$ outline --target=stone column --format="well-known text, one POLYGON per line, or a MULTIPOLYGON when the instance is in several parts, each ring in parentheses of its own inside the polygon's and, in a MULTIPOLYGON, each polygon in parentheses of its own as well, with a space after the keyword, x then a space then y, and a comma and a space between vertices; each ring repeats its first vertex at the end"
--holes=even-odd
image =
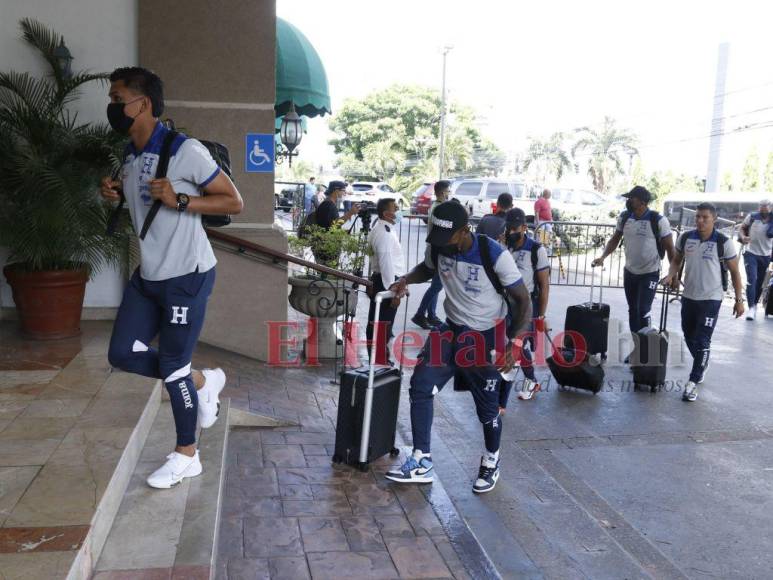
MULTIPOLYGON (((139 0, 139 62, 159 74, 165 83, 166 117, 172 118, 179 129, 192 136, 223 143, 230 151, 234 180, 245 201, 245 209, 224 232, 286 252, 286 234, 273 225, 273 173, 245 173, 245 134, 250 133, 274 133, 276 15, 274 0, 187 0, 139 0)), ((287 269, 263 264, 216 249, 218 260, 217 283, 208 307, 207 320, 201 341, 265 361, 268 351, 268 320, 285 321, 287 317, 287 269)))

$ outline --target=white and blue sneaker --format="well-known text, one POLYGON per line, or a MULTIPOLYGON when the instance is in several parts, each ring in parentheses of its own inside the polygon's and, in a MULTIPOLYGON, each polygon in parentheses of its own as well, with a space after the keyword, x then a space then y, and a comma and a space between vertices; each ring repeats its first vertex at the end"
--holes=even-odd
POLYGON ((682 400, 688 402, 693 402, 697 400, 698 396, 698 387, 696 383, 692 381, 688 381, 685 387, 684 394, 683 392, 682 400))
POLYGON ((433 480, 433 464, 430 455, 421 453, 420 451, 414 451, 399 469, 390 471, 385 474, 386 479, 400 483, 431 483, 433 480))
POLYGON ((214 369, 205 369, 201 371, 205 378, 205 383, 203 387, 197 391, 198 399, 198 422, 201 427, 205 429, 212 427, 217 420, 220 409, 220 404, 219 395, 225 386, 226 380, 225 374, 221 368, 214 369))
POLYGON ((486 493, 494 489, 499 477, 500 473, 499 461, 498 457, 492 461, 491 457, 482 456, 481 463, 477 478, 473 485, 473 492, 478 494, 482 493, 486 493))

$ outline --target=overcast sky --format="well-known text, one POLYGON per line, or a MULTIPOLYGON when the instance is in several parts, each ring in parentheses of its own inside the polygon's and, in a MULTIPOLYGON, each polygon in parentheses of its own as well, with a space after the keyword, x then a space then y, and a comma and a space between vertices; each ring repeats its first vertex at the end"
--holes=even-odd
MULTIPOLYGON (((316 47, 326 68, 334 113, 345 98, 360 97, 394 83, 417 83, 440 88, 442 45, 454 45, 448 60, 448 87, 450 98, 472 105, 482 119, 482 130, 508 153, 522 149, 529 135, 545 136, 554 131, 598 123, 606 113, 639 134, 643 161, 647 169, 669 169, 703 175, 706 169, 718 47, 720 42, 731 43, 725 106, 726 131, 773 119, 773 36, 770 32, 773 2, 652 0, 644 2, 617 1, 403 0, 277 0, 277 14, 297 26, 316 47)), ((735 131, 723 139, 722 168, 738 171, 750 148, 756 145, 762 156, 773 150, 773 129, 735 131)), ((326 164, 332 160, 324 121, 311 122, 301 148, 302 158, 326 164)))

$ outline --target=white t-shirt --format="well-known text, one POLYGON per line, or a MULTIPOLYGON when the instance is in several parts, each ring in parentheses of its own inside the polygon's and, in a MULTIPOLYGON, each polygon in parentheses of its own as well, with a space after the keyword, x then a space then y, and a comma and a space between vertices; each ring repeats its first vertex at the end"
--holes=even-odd
POLYGON ((531 238, 527 237, 522 246, 516 250, 509 249, 512 254, 523 280, 529 293, 534 291, 536 272, 548 269, 550 265, 546 249, 542 244, 537 250, 537 256, 536 271, 533 267, 532 260, 532 247, 538 244, 531 238))
POLYGON ((773 214, 769 214, 768 219, 763 221, 759 213, 756 213, 747 215, 742 224, 746 226, 752 225, 749 229, 749 236, 751 240, 748 245, 747 251, 755 255, 770 257, 773 250, 773 238, 768 237, 768 232, 773 233, 773 214))
MULTIPOLYGON (((722 279, 718 252, 716 246, 719 232, 714 231, 706 241, 701 241, 698 231, 694 230, 682 235, 686 236, 684 244, 684 284, 683 297, 694 300, 722 300, 723 296, 722 279)), ((728 236, 724 246, 723 260, 729 260, 735 258, 737 254, 734 242, 728 236)))
MULTIPOLYGON (((187 211, 182 213, 162 205, 143 240, 139 240, 141 256, 140 273, 143 279, 153 281, 165 280, 198 271, 204 273, 216 265, 216 259, 202 224, 200 214, 187 211)), ((139 237, 145 219, 154 201, 150 194, 150 182, 154 179, 164 137, 170 131, 159 122, 142 152, 137 152, 131 142, 127 147, 122 173, 123 189, 135 231, 139 237)), ((197 140, 180 135, 172 143, 167 177, 176 193, 184 193, 192 197, 201 195, 201 190, 217 176, 220 170, 207 149, 197 140)))
MULTIPOLYGON (((494 327, 498 320, 504 320, 507 314, 507 304, 491 283, 483 267, 479 249, 479 238, 473 234, 473 244, 469 251, 451 258, 443 255, 438 256, 438 270, 446 296, 444 303, 444 308, 447 318, 453 323, 481 331, 494 327)), ((503 287, 507 288, 522 284, 523 280, 511 254, 503 249, 496 241, 486 238, 495 273, 503 287)), ((435 269, 428 245, 425 262, 428 267, 435 269)))
MULTIPOLYGON (((623 212, 618 219, 616 231, 623 233, 626 261, 625 268, 632 273, 639 275, 660 271, 661 259, 657 249, 657 244, 655 239, 651 222, 651 216, 652 210, 648 210, 638 219, 633 212, 623 212), (626 214, 631 215, 623 226, 623 219, 626 214)), ((658 221, 658 233, 661 239, 671 235, 671 227, 667 218, 662 215, 658 221)))

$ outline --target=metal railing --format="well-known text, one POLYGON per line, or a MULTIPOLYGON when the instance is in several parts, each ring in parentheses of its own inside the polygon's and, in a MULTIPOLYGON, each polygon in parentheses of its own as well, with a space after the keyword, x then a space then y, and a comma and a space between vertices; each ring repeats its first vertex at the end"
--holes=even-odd
POLYGON ((313 312, 316 318, 335 318, 341 341, 337 343, 333 369, 333 383, 338 383, 340 372, 344 365, 347 343, 352 338, 348 336, 348 329, 353 328, 351 323, 356 314, 356 307, 359 294, 372 287, 372 283, 360 275, 339 270, 311 261, 213 229, 207 229, 207 234, 215 247, 223 251, 228 251, 268 265, 291 268, 291 265, 305 269, 305 274, 316 274, 308 282, 304 309, 313 312))

